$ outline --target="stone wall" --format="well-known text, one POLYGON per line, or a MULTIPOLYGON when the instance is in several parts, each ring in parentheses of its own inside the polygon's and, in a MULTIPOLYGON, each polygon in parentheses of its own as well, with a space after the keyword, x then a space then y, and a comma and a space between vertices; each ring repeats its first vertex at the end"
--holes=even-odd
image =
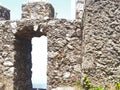
MULTIPOLYGON (((47 71, 48 86, 47 90, 51 90, 54 88, 62 86, 73 86, 75 81, 74 77, 80 80, 86 74, 89 78, 93 85, 97 86, 98 85, 103 85, 105 86, 111 84, 120 79, 120 16, 119 18, 120 12, 120 4, 119 0, 86 0, 86 4, 83 19, 82 17, 82 22, 75 20, 71 21, 64 19, 48 19, 49 15, 47 14, 47 19, 45 14, 40 14, 36 13, 38 17, 41 15, 45 15, 42 18, 34 19, 30 16, 29 11, 26 10, 27 6, 23 6, 24 10, 22 11, 28 13, 24 15, 24 19, 17 21, 0 21, 0 90, 32 90, 31 75, 32 74, 31 70, 32 66, 31 59, 31 39, 34 37, 39 37, 45 35, 48 39, 48 73, 47 71)), ((32 6, 31 10, 33 10, 32 15, 34 10, 31 2, 28 8, 32 6)), ((35 10, 39 5, 33 4, 36 5, 35 10)), ((50 13, 51 13, 53 9, 48 13, 50 13)), ((45 5, 50 5, 48 4, 42 4, 45 5)))
POLYGON ((61 85, 73 85, 73 83, 71 77, 73 75, 80 75, 81 53, 81 29, 80 22, 74 21, 75 22, 64 20, 66 19, 60 19, 44 20, 40 21, 39 19, 37 20, 30 20, 10 21, 6 21, 0 22, 0 31, 1 37, 0 52, 1 56, 0 65, 1 66, 0 71, 0 82, 4 87, 1 86, 2 90, 32 90, 31 75, 32 74, 31 70, 32 66, 31 61, 31 49, 32 51, 31 41, 32 37, 39 37, 43 35, 47 36, 48 40, 48 86, 48 90, 51 90, 51 88, 57 87, 61 85))
POLYGON ((86 3, 86 4, 83 23, 84 27, 83 33, 84 45, 83 43, 84 51, 84 56, 82 62, 82 69, 85 75, 86 73, 90 78, 90 79, 93 83, 95 85, 101 84, 105 86, 106 85, 113 83, 116 81, 118 81, 120 78, 120 1, 118 0, 87 0, 86 3))
POLYGON ((51 90, 51 88, 61 86, 69 86, 73 85, 75 81, 71 78, 74 76, 78 76, 78 78, 80 78, 81 72, 81 64, 82 56, 81 58, 82 51, 81 53, 82 40, 81 42, 82 38, 81 23, 77 21, 75 21, 71 22, 64 19, 65 20, 56 20, 48 22, 48 31, 47 35, 48 39, 48 75, 48 90, 51 90))
POLYGON ((48 3, 44 2, 32 2, 34 3, 30 2, 32 3, 26 3, 22 5, 22 19, 31 19, 29 18, 34 19, 41 19, 48 18, 46 19, 50 18, 53 18, 54 16, 54 9, 52 5, 48 3))
POLYGON ((3 20, 10 20, 10 10, 6 8, 1 5, 0 6, 0 21, 3 20))
POLYGON ((12 90, 13 86, 12 84, 13 82, 14 74, 13 76, 14 70, 14 65, 13 63, 15 62, 14 55, 15 55, 14 48, 14 40, 15 36, 14 35, 10 29, 10 27, 8 27, 9 23, 9 22, 2 21, 1 23, 0 21, 0 82, 1 86, 0 88, 4 88, 5 89, 0 89, 1 90, 12 90))

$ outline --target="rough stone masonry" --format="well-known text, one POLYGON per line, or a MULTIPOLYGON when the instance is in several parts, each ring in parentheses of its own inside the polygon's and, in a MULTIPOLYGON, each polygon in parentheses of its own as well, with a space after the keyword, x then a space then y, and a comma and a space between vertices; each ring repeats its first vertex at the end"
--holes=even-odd
POLYGON ((48 84, 47 90, 51 90, 58 87, 63 86, 74 86, 75 79, 71 78, 75 76, 81 79, 86 73, 91 81, 93 85, 107 85, 111 84, 120 79, 120 16, 120 4, 119 0, 86 0, 85 8, 83 17, 82 22, 78 20, 73 21, 64 19, 54 19, 54 10, 51 4, 42 2, 33 3, 29 3, 22 5, 23 9, 22 19, 18 21, 6 20, 8 21, 0 21, 0 90, 32 90, 32 86, 31 77, 32 73, 31 70, 32 66, 31 55, 32 48, 31 39, 34 37, 39 37, 43 35, 47 37, 48 41, 48 62, 47 80, 48 84))
POLYGON ((93 1, 87 0, 91 2, 87 2, 86 0, 86 5, 84 13, 83 23, 84 27, 83 32, 83 51, 82 68, 83 72, 89 76, 91 81, 96 85, 100 84, 104 86, 105 85, 110 85, 116 81, 119 81, 120 79, 120 0, 91 0, 93 1))
POLYGON ((0 20, 9 20, 10 18, 10 10, 6 8, 1 5, 0 6, 0 20))

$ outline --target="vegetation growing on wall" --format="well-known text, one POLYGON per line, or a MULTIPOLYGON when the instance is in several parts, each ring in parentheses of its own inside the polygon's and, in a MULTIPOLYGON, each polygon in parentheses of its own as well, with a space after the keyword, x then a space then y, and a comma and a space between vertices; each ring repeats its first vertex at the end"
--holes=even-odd
POLYGON ((104 86, 100 86, 94 87, 91 83, 91 82, 88 78, 88 76, 86 76, 81 80, 81 82, 79 78, 76 78, 75 83, 75 90, 120 90, 120 81, 115 82, 113 85, 110 85, 106 87, 104 86))

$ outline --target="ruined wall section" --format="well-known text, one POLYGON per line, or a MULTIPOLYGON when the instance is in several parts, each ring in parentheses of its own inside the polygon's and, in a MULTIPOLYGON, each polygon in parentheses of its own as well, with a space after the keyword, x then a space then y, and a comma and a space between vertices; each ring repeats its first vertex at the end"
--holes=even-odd
POLYGON ((10 10, 1 5, 0 6, 0 21, 3 20, 10 20, 10 10))
MULTIPOLYGON (((34 19, 32 23, 30 20, 26 21, 23 20, 19 21, 1 21, 0 24, 0 90, 32 90, 32 86, 31 77, 32 73, 31 70, 32 66, 31 57, 31 49, 32 51, 31 38, 34 36, 41 36, 41 33, 39 32, 35 33, 33 29, 35 27, 31 26, 32 24, 35 20, 34 19)), ((37 20, 36 21, 37 23, 37 20)))
POLYGON ((81 64, 82 56, 81 58, 82 51, 81 53, 82 39, 81 22, 74 21, 72 22, 64 19, 62 20, 58 20, 50 21, 46 24, 48 25, 47 27, 48 33, 47 31, 48 43, 48 74, 47 72, 48 78, 48 90, 51 90, 56 87, 65 86, 73 86, 75 81, 74 77, 77 77, 79 80, 81 73, 81 64))
POLYGON ((41 19, 48 18, 46 19, 50 18, 54 18, 54 9, 52 5, 48 3, 44 2, 34 2, 32 3, 26 3, 22 5, 22 19, 41 19))
POLYGON ((12 90, 13 86, 12 83, 13 83, 14 75, 14 64, 13 64, 15 61, 14 57, 15 53, 14 48, 14 41, 15 37, 13 32, 12 31, 9 26, 10 22, 6 22, 4 21, 0 23, 0 90, 5 90, 3 89, 8 90, 12 90))
POLYGON ((12 21, 1 21, 0 24, 0 68, 0 90, 32 90, 31 75, 31 45, 31 41, 25 38, 24 39, 22 38, 16 37, 15 34, 16 33, 18 29, 22 28, 22 26, 19 26, 20 22, 12 21))
POLYGON ((83 43, 84 49, 84 57, 82 63, 82 68, 85 74, 87 74, 92 82, 97 85, 96 83, 102 84, 104 85, 112 83, 120 79, 120 1, 118 0, 87 0, 86 2, 86 6, 84 16, 84 34, 83 32, 84 40, 84 45, 83 43))
POLYGON ((80 75, 81 67, 80 69, 81 59, 81 35, 80 22, 74 21, 75 22, 64 20, 66 19, 58 19, 44 20, 40 21, 39 19, 37 20, 30 20, 10 21, 6 21, 0 22, 0 68, 0 86, 1 90, 32 90, 32 86, 31 77, 32 73, 31 70, 32 66, 31 55, 32 46, 31 45, 31 41, 32 37, 39 37, 43 35, 47 36, 48 40, 48 86, 48 90, 50 90, 55 87, 57 87, 63 85, 73 85, 72 79, 71 77, 76 75, 80 75))
MULTIPOLYGON (((31 59, 31 41, 32 37, 39 37, 43 35, 47 36, 48 40, 48 73, 47 71, 48 79, 48 90, 50 90, 57 87, 66 85, 67 86, 71 86, 75 83, 73 77, 77 77, 78 80, 86 74, 89 76, 90 80, 94 85, 98 85, 102 84, 104 86, 112 83, 116 81, 120 78, 120 16, 120 4, 119 0, 86 0, 86 5, 84 13, 83 23, 76 21, 71 21, 63 19, 48 19, 49 17, 53 17, 52 9, 48 8, 49 13, 47 15, 43 13, 39 14, 39 10, 35 12, 32 12, 38 8, 39 8, 39 3, 36 5, 28 2, 28 7, 23 5, 23 19, 19 21, 1 21, 0 24, 0 90, 32 90, 31 75, 32 74, 31 70, 32 66, 31 59), (35 20, 36 16, 39 18, 35 20), (31 9, 31 11, 28 10, 31 9)), ((44 10, 43 7, 46 8, 41 4, 40 9, 44 10)), ((43 11, 46 12, 48 11, 43 11)))

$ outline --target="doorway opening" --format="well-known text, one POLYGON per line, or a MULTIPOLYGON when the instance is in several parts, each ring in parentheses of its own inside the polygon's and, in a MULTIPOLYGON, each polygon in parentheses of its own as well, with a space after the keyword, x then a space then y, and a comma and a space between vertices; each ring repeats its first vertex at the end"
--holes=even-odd
POLYGON ((32 59, 32 82, 33 88, 46 89, 47 87, 47 37, 46 36, 42 36, 40 37, 36 37, 32 38, 32 53, 31 51, 32 59))

